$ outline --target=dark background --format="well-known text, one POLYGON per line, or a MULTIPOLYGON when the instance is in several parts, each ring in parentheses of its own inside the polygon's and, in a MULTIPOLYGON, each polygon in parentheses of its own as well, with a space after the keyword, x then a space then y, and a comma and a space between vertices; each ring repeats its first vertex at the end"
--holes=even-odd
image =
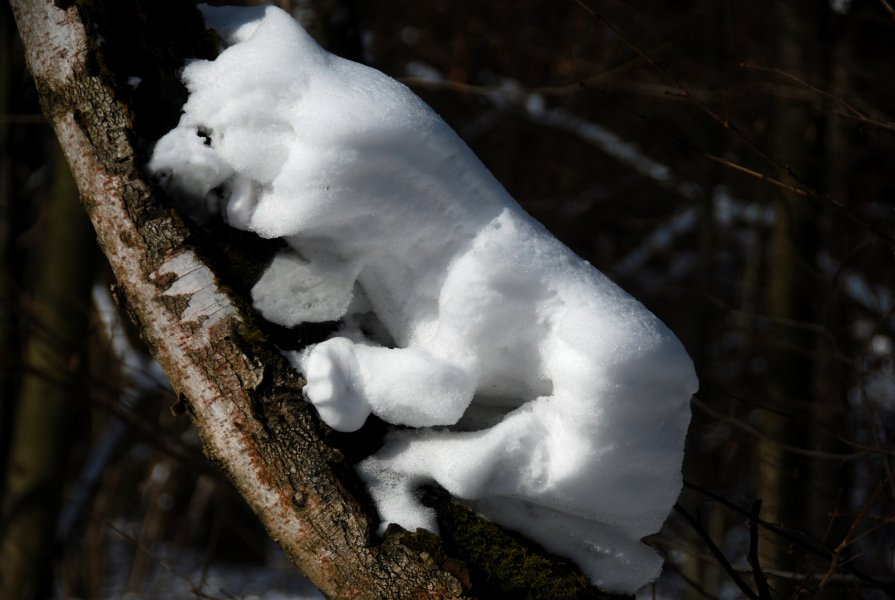
MULTIPOLYGON (((518 1, 514 2, 319 0, 281 4, 296 11, 330 50, 374 66, 407 83, 451 124, 520 203, 558 237, 644 303, 678 333, 697 365, 702 387, 694 400, 680 507, 697 525, 676 512, 652 542, 668 559, 655 593, 673 598, 738 598, 737 578, 756 588, 755 565, 760 565, 775 597, 882 598, 878 583, 892 585, 895 570, 895 478, 892 437, 895 433, 893 215, 895 128, 895 15, 886 0, 821 1, 518 1)), ((148 597, 196 588, 213 597, 303 589, 224 480, 205 461, 186 418, 171 416, 172 399, 163 382, 145 378, 148 363, 135 336, 124 356, 99 320, 90 289, 109 283, 48 128, 39 111, 7 6, 3 3, 0 70, 0 488, 3 494, 0 535, 7 547, 15 538, 21 506, 40 501, 47 516, 32 526, 46 539, 41 593, 105 598, 129 591, 148 597), (22 498, 19 453, 32 457, 27 468, 50 473, 59 485, 22 498), (83 240, 82 253, 53 249, 70 235, 83 240)))

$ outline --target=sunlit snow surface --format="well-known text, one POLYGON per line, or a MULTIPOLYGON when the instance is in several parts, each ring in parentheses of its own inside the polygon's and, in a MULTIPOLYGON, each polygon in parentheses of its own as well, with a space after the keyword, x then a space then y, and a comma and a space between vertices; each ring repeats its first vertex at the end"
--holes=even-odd
POLYGON ((437 530, 434 512, 420 504, 412 491, 418 483, 434 480, 496 522, 530 536, 550 550, 573 559, 600 587, 627 593, 656 577, 662 560, 638 539, 659 530, 679 492, 684 439, 690 417, 689 398, 698 386, 691 362, 677 338, 649 311, 573 253, 524 212, 450 128, 406 87, 379 72, 326 53, 284 12, 276 8, 206 9, 206 19, 231 45, 215 60, 190 62, 182 75, 191 93, 179 125, 158 142, 150 166, 178 196, 193 198, 192 213, 220 212, 232 226, 287 240, 292 250, 277 257, 253 290, 254 305, 267 319, 285 325, 343 318, 340 334, 289 359, 307 377, 306 395, 329 425, 345 432, 359 428, 371 412, 390 423, 417 427, 390 433, 383 449, 358 466, 386 523, 437 530))

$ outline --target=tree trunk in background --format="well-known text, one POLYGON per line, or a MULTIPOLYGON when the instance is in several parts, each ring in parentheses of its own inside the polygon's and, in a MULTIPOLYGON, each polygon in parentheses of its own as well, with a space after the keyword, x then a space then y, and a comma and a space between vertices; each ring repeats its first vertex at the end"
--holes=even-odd
POLYGON ((54 188, 44 216, 48 227, 45 244, 36 263, 38 273, 28 309, 30 315, 18 406, 13 424, 2 513, 4 526, 0 548, 0 598, 44 598, 51 594, 52 578, 50 569, 52 545, 67 460, 73 416, 86 405, 83 399, 86 350, 95 243, 93 232, 77 200, 77 190, 62 156, 57 151, 54 188))
MULTIPOLYGON (((709 349, 714 335, 716 308, 714 302, 717 270, 716 259, 718 228, 715 207, 715 197, 718 191, 714 185, 706 185, 700 198, 699 247, 698 277, 701 293, 693 305, 696 336, 691 351, 695 366, 703 385, 709 382, 704 375, 711 372, 709 349)), ((704 461, 684 462, 684 479, 708 487, 719 487, 722 480, 729 477, 728 457, 725 443, 709 454, 701 447, 707 443, 704 438, 688 434, 685 456, 705 455, 704 461)), ((732 37, 730 0, 717 0, 717 11, 710 13, 713 18, 708 25, 706 34, 715 40, 713 45, 720 50, 711 59, 714 67, 721 71, 734 55, 730 43, 732 37)), ((705 560, 704 555, 693 553, 687 559, 683 569, 685 576, 693 582, 698 582, 701 589, 691 586, 687 586, 686 595, 687 600, 701 600, 705 598, 704 590, 714 591, 720 588, 722 572, 716 562, 705 560)), ((727 524, 727 516, 721 506, 701 502, 702 497, 684 488, 679 501, 683 504, 700 503, 700 520, 713 540, 723 540, 727 524)), ((689 431, 703 431, 710 427, 712 419, 705 412, 694 409, 689 431)), ((718 180, 718 164, 705 160, 696 180, 713 182, 718 180)), ((723 142, 723 132, 708 127, 699 143, 703 147, 716 147, 723 142)), ((711 390, 699 392, 699 400, 718 408, 730 403, 727 399, 710 397, 711 390)), ((691 548, 703 547, 703 540, 693 528, 687 528, 691 548)))
POLYGON ((8 121, 11 105, 12 88, 11 84, 13 27, 7 10, 4 5, 0 10, 0 499, 3 495, 9 443, 10 422, 14 405, 14 379, 11 366, 17 354, 16 299, 13 282, 13 235, 11 207, 11 176, 12 158, 8 121))
MULTIPOLYGON (((853 343, 847 331, 842 331, 838 324, 848 323, 841 291, 835 285, 825 287, 818 299, 817 319, 827 330, 815 341, 818 354, 816 361, 810 447, 815 450, 844 455, 853 452, 853 447, 836 439, 853 439, 848 403, 848 379, 841 352, 853 343)), ((814 460, 811 473, 813 492, 806 509, 813 527, 808 531, 835 549, 847 534, 852 521, 847 514, 851 492, 848 472, 855 464, 839 460, 814 460)), ((844 122, 834 114, 840 109, 828 102, 826 113, 834 115, 826 119, 823 139, 826 154, 820 157, 824 167, 823 181, 831 197, 842 203, 848 204, 847 182, 853 154, 844 122)), ((831 37, 828 72, 824 74, 831 93, 836 97, 847 97, 853 88, 848 87, 849 55, 841 36, 831 37)), ((818 229, 818 247, 835 254, 841 247, 851 251, 848 233, 839 227, 841 216, 829 202, 821 207, 821 225, 818 229)), ((828 583, 825 589, 831 599, 846 596, 841 583, 828 583)))
MULTIPOLYGON (((814 302, 819 291, 814 275, 817 247, 816 200, 780 190, 773 193, 774 221, 769 242, 766 312, 770 319, 766 333, 768 341, 765 403, 772 409, 761 411, 760 430, 766 435, 757 443, 754 479, 756 497, 762 499, 764 519, 817 535, 828 525, 827 518, 818 523, 804 501, 808 490, 818 484, 805 457, 791 452, 784 447, 810 448, 809 423, 818 407, 814 391, 814 364, 808 350, 815 347, 815 333, 802 325, 815 322, 814 302)), ((825 29, 827 9, 822 2, 796 3, 774 0, 772 12, 777 38, 777 67, 826 90, 827 34, 825 29)), ((804 187, 820 180, 824 150, 819 113, 806 102, 794 100, 781 93, 776 100, 776 113, 772 116, 768 141, 771 155, 798 174, 802 181, 789 180, 795 185, 804 187)), ((804 569, 789 556, 787 546, 769 538, 761 538, 758 557, 765 568, 793 572, 804 569)), ((772 584, 783 597, 788 597, 794 588, 781 579, 772 584)))

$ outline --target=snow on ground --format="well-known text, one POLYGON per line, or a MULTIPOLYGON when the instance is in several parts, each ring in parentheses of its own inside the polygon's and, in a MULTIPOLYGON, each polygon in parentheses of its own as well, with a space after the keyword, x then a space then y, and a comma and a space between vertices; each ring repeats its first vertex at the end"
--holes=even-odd
MULTIPOLYGON (((137 551, 132 541, 113 534, 109 544, 107 578, 97 597, 107 600, 144 600, 154 599, 177 600, 194 600, 199 597, 217 600, 321 600, 325 597, 291 564, 279 548, 271 542, 266 565, 256 565, 216 563, 208 564, 208 556, 203 552, 196 552, 163 544, 152 549, 152 564, 145 578, 137 586, 130 579, 133 555, 137 551)), ((57 581, 56 597, 69 597, 63 581, 57 581)), ((140 529, 136 523, 118 523, 115 527, 125 531, 140 529)))
POLYGON ((268 320, 286 325, 342 318, 343 328, 331 339, 288 357, 307 377, 306 395, 329 425, 344 432, 358 429, 372 412, 389 423, 414 427, 391 432, 383 449, 357 466, 386 523, 437 530, 434 515, 412 493, 418 483, 435 480, 455 496, 471 501, 482 514, 577 562, 597 586, 630 593, 657 576, 662 559, 639 539, 660 528, 680 490, 684 439, 690 418, 689 399, 698 386, 691 362, 678 340, 653 314, 563 245, 524 212, 450 128, 405 86, 374 70, 324 52, 287 14, 275 8, 231 9, 206 9, 207 19, 231 45, 215 61, 192 61, 182 74, 190 92, 180 124, 158 142, 149 166, 195 213, 220 212, 230 225, 287 241, 291 249, 277 256, 253 290, 254 305, 268 320))

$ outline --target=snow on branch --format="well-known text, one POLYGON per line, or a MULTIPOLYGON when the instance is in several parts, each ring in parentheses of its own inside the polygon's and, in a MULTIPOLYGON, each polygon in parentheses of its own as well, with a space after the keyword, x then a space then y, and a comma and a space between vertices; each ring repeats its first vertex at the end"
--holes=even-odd
MULTIPOLYGON (((178 126, 158 141, 149 165, 191 214, 219 213, 231 226, 288 242, 252 290, 254 306, 270 321, 289 327, 308 322, 342 319, 341 329, 331 338, 287 357, 307 379, 305 394, 327 425, 344 432, 359 430, 371 413, 400 428, 388 434, 383 448, 357 465, 386 525, 438 531, 436 512, 421 502, 415 488, 432 481, 497 523, 524 534, 551 551, 574 560, 596 585, 612 592, 631 593, 658 576, 662 558, 639 540, 660 528, 680 490, 684 439, 690 418, 689 399, 698 386, 692 364, 677 338, 647 309, 563 245, 522 210, 453 131, 408 88, 374 70, 327 53, 284 11, 271 8, 204 10, 208 19, 230 46, 213 61, 195 60, 182 73, 190 94, 178 126)), ((603 130, 590 126, 587 135, 641 166, 646 174, 675 188, 666 167, 644 159, 603 130)), ((559 113, 558 125, 583 129, 559 113)))

